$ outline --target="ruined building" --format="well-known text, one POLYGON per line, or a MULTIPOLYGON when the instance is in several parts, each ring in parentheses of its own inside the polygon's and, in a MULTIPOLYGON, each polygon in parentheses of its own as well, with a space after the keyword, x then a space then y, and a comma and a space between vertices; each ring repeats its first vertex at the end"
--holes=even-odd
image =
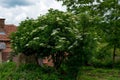
POLYGON ((0 17, 0 63, 8 60, 9 55, 12 50, 10 44, 10 38, 9 38, 11 33, 16 31, 17 29, 17 27, 15 25, 11 24, 5 24, 5 19, 1 19, 0 17))

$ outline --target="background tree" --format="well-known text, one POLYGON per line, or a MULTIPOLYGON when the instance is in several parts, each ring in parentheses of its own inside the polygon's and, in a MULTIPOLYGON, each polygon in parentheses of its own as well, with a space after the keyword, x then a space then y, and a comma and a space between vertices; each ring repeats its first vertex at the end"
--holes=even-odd
POLYGON ((98 15, 95 16, 96 12, 93 10, 97 7, 96 5, 98 4, 95 4, 94 0, 83 0, 85 1, 79 0, 58 0, 56 1, 61 1, 64 3, 62 4, 67 6, 67 9, 70 13, 71 12, 77 16, 78 18, 77 24, 76 24, 78 28, 77 27, 78 33, 75 35, 80 37, 78 38, 76 38, 74 47, 73 47, 71 52, 74 53, 70 59, 71 59, 70 62, 67 62, 70 67, 68 67, 71 73, 72 71, 70 70, 74 70, 73 73, 73 74, 76 73, 75 76, 77 73, 79 67, 80 69, 80 66, 85 65, 91 65, 90 62, 93 57, 94 57, 93 54, 95 54, 97 49, 97 43, 100 37, 99 36, 97 32, 98 31, 97 28, 99 26, 96 26, 99 22, 100 19, 98 15), (70 65, 75 65, 73 66, 70 65), (76 69, 73 69, 74 68, 76 69))
POLYGON ((98 35, 103 35, 105 36, 101 36, 103 40, 104 40, 109 44, 105 46, 111 48, 109 49, 113 48, 113 65, 115 61, 116 48, 117 49, 119 47, 120 43, 120 36, 119 38, 120 32, 119 34, 120 30, 119 32, 120 29, 118 21, 119 23, 119 16, 120 18, 119 12, 120 4, 119 0, 86 0, 82 1, 78 0, 56 0, 59 1, 63 1, 63 5, 66 5, 68 10, 69 11, 70 11, 76 14, 86 13, 92 15, 90 16, 95 17, 99 18, 99 19, 96 25, 98 30, 96 32, 100 34, 98 35), (102 32, 99 31, 103 30, 102 31, 102 32))
POLYGON ((105 38, 105 41, 109 44, 105 45, 110 47, 108 48, 111 49, 112 47, 113 51, 113 67, 115 62, 115 57, 117 48, 119 48, 120 44, 120 35, 119 37, 120 33, 120 26, 119 22, 120 20, 120 16, 119 12, 120 12, 119 8, 120 8, 119 0, 104 0, 100 2, 99 3, 99 4, 96 10, 98 12, 99 12, 100 15, 102 19, 101 22, 100 26, 102 30, 105 35, 104 40, 105 38))

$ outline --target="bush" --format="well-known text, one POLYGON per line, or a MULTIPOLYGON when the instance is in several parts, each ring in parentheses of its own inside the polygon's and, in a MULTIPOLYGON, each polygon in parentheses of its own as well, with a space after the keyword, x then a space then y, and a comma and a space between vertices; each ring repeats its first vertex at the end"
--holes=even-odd
POLYGON ((102 48, 96 53, 92 59, 92 61, 91 62, 94 67, 108 68, 112 68, 112 63, 113 65, 112 59, 112 55, 111 50, 107 49, 104 47, 102 48))
POLYGON ((92 60, 92 64, 94 67, 105 68, 112 68, 112 62, 113 64, 112 60, 108 59, 102 60, 95 58, 92 60))

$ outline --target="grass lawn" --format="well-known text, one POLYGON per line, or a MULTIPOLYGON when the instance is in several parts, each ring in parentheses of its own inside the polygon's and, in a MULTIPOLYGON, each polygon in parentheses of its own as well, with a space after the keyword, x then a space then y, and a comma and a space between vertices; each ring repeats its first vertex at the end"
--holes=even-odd
MULTIPOLYGON (((43 69, 45 68, 40 68, 40 67, 35 65, 21 66, 20 68, 16 68, 16 67, 15 63, 3 63, 5 64, 0 64, 0 80, 61 80, 59 79, 59 75, 57 75, 57 73, 51 68, 43 69)), ((120 80, 120 70, 118 69, 106 69, 100 68, 86 67, 82 67, 79 72, 79 75, 77 80, 120 80)), ((64 79, 62 80, 66 80, 67 79, 62 78, 64 79)), ((68 78, 67 80, 70 80, 68 78)))
POLYGON ((80 75, 78 80, 120 80, 120 70, 118 69, 109 69, 97 68, 83 67, 81 72, 79 72, 80 75))
POLYGON ((6 63, 0 64, 0 80, 58 80, 58 78, 56 74, 52 68, 48 68, 46 69, 47 68, 42 68, 36 65, 28 64, 30 65, 22 65, 18 68, 17 66, 16 68, 16 64, 12 62, 8 62, 10 63, 6 63))

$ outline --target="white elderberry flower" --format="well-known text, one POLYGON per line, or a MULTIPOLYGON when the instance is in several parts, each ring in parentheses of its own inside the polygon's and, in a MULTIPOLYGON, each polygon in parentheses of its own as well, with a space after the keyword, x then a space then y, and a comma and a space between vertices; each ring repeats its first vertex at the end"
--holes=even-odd
POLYGON ((24 45, 27 46, 29 46, 29 44, 24 45))

